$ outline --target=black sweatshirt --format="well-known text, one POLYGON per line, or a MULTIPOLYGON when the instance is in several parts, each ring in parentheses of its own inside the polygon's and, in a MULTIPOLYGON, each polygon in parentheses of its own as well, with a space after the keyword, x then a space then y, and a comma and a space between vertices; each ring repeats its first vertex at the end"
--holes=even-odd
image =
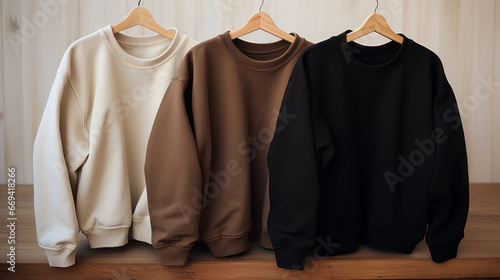
POLYGON ((268 154, 271 207, 268 224, 278 266, 285 268, 302 269, 308 252, 323 257, 355 251, 360 243, 379 249, 410 253, 425 236, 434 262, 442 262, 456 256, 458 246, 464 235, 469 200, 467 159, 464 136, 455 96, 445 76, 441 61, 433 52, 405 37, 402 45, 394 42, 374 47, 363 46, 354 42, 344 43, 349 30, 306 49, 298 61, 287 86, 280 113, 290 116, 285 122, 279 120, 268 154))

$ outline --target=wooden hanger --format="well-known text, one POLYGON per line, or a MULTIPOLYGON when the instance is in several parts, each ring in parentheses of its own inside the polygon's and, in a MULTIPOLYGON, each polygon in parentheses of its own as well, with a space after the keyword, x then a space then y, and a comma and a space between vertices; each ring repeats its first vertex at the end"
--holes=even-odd
POLYGON ((140 25, 160 34, 168 38, 172 39, 175 37, 175 33, 166 29, 162 27, 155 21, 150 13, 147 8, 140 6, 140 0, 137 7, 131 10, 125 19, 119 23, 112 26, 113 33, 117 33, 124 30, 137 25, 140 25))
POLYGON ((245 25, 236 30, 229 33, 231 40, 259 29, 263 30, 271 34, 281 38, 291 43, 295 40, 294 36, 289 34, 278 28, 269 15, 261 10, 263 2, 260 7, 258 12, 254 13, 245 24, 245 25))
POLYGON ((366 18, 366 19, 360 27, 354 31, 346 35, 346 42, 350 42, 361 37, 370 33, 374 32, 374 31, 388 38, 401 44, 403 43, 404 38, 400 35, 396 33, 390 28, 388 23, 382 15, 376 13, 378 6, 378 0, 377 1, 377 5, 374 11, 375 12, 366 18))

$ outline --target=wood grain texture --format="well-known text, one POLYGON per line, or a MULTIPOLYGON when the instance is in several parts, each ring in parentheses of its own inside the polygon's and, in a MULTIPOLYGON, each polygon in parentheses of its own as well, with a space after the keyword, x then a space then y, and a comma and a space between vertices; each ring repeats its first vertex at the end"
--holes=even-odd
POLYGON ((319 261, 312 263, 303 271, 297 271, 278 269, 273 262, 253 261, 233 261, 212 263, 208 262, 192 263, 185 267, 164 267, 153 264, 104 264, 100 265, 78 264, 69 269, 53 268, 41 264, 19 265, 17 273, 0 273, 1 279, 180 279, 201 279, 205 280, 236 279, 383 279, 407 279, 486 278, 494 279, 499 277, 498 267, 500 267, 500 260, 484 259, 478 262, 473 260, 452 261, 441 264, 435 264, 429 261, 423 262, 416 260, 353 260, 342 259, 335 261, 319 261))
MULTIPOLYGON (((191 251, 189 266, 183 267, 165 267, 160 265, 155 250, 149 245, 135 240, 120 248, 90 249, 85 237, 81 235, 75 266, 68 268, 53 268, 49 267, 43 250, 38 247, 36 240, 33 206, 33 186, 18 186, 16 194, 18 223, 16 229, 16 250, 17 261, 15 273, 7 272, 6 257, 6 211, 0 210, 1 218, 0 240, 1 250, 0 279, 478 279, 500 279, 500 184, 472 184, 471 189, 471 202, 465 237, 460 246, 457 258, 440 264, 433 263, 425 243, 421 242, 410 255, 375 250, 362 246, 356 253, 328 258, 309 257, 305 271, 293 271, 276 268, 273 252, 253 243, 248 251, 236 256, 224 258, 214 258, 205 245, 199 244, 191 251)), ((2 185, 0 189, 0 209, 6 209, 6 186, 2 185)))

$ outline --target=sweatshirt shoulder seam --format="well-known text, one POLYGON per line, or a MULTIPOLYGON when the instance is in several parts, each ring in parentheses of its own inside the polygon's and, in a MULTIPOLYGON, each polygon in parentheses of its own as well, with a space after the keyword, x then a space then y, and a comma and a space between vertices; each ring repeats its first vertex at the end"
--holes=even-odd
POLYGON ((188 83, 189 82, 184 79, 184 78, 176 76, 172 78, 172 82, 178 81, 184 83, 187 87, 188 83))
POLYGON ((82 104, 74 86, 70 78, 70 76, 67 72, 60 70, 58 70, 58 72, 65 76, 71 89, 73 93, 73 94, 77 100, 78 105, 82 122, 81 124, 83 128, 83 130, 88 142, 90 141, 89 138, 90 138, 85 123, 85 115, 83 111, 82 104))
MULTIPOLYGON (((441 89, 437 92, 435 97, 434 98, 434 102, 436 102, 443 98, 445 98, 446 95, 449 94, 449 88, 445 88, 441 89)), ((449 84, 446 86, 451 88, 451 86, 449 86, 449 84)))
POLYGON ((309 94, 310 93, 309 90, 310 89, 308 89, 296 80, 295 79, 291 79, 290 78, 289 83, 293 83, 299 87, 307 93, 309 94))

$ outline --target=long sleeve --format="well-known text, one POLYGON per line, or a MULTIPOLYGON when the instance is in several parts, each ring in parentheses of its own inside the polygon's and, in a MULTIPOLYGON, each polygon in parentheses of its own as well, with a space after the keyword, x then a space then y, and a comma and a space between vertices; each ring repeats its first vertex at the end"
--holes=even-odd
POLYGON ((303 60, 299 59, 286 90, 279 114, 289 118, 279 118, 276 128, 274 137, 270 145, 268 156, 270 195, 270 211, 268 225, 278 267, 296 269, 303 269, 307 255, 314 245, 316 236, 316 226, 321 165, 324 159, 333 156, 333 148, 328 146, 331 142, 324 124, 318 115, 307 87, 303 65, 303 60))
POLYGON ((435 132, 435 169, 430 188, 429 225, 426 239, 434 262, 442 262, 455 257, 457 253, 458 246, 464 235, 464 229, 468 213, 469 199, 469 189, 467 159, 464 135, 456 100, 452 90, 448 83, 444 81, 444 89, 436 96, 434 104, 435 132))
POLYGON ((57 267, 66 267, 74 264, 76 249, 78 242, 79 227, 76 215, 74 200, 77 188, 78 171, 88 155, 89 139, 84 124, 83 112, 76 94, 66 73, 59 71, 54 82, 41 122, 34 145, 34 202, 38 243, 45 250, 50 266, 57 267))
MULTIPOLYGON (((190 250, 199 237, 199 231, 200 213, 203 206, 201 169, 194 137, 190 123, 190 118, 186 108, 186 100, 185 95, 190 93, 190 87, 188 81, 177 78, 173 79, 163 99, 157 114, 148 143, 145 167, 147 193, 152 230, 152 243, 159 255, 161 264, 181 266, 187 263, 190 250)), ((187 71, 186 59, 179 72, 187 71)))

